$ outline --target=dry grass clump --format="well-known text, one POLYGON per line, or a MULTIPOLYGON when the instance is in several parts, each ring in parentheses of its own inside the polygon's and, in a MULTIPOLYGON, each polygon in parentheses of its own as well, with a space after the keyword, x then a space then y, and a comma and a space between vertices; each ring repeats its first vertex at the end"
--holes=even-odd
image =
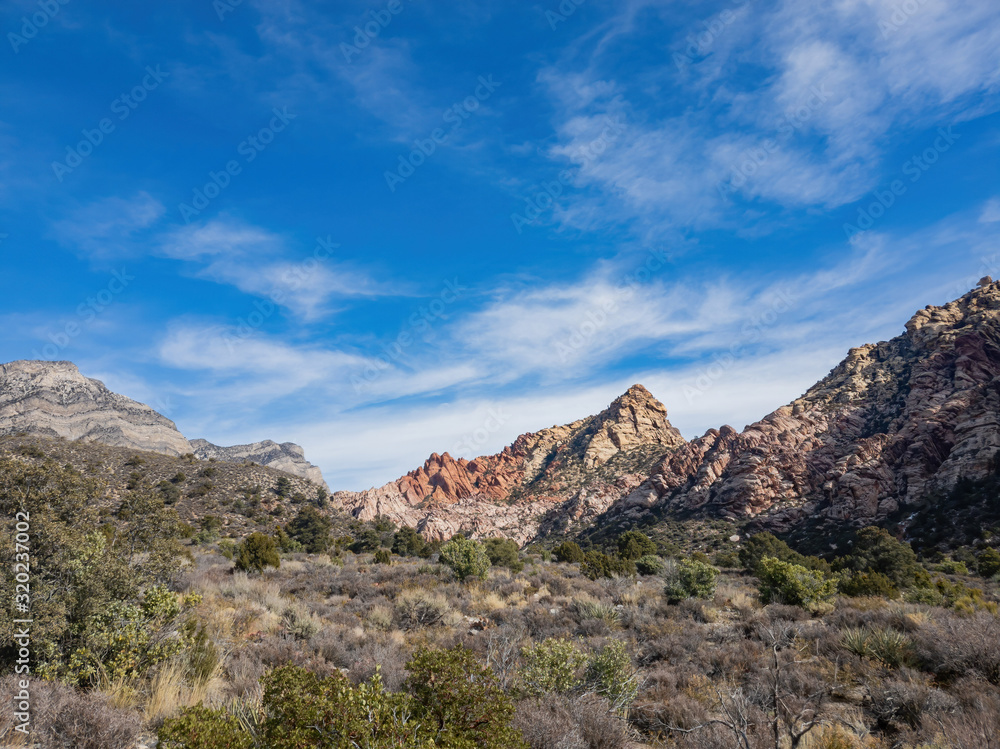
POLYGON ((575 699, 557 695, 547 695, 540 698, 522 701, 517 708, 514 724, 521 732, 531 749, 624 749, 628 743, 628 733, 626 723, 610 710, 607 701, 593 695, 586 695, 575 699))
POLYGON ((402 591, 396 598, 396 616, 401 627, 405 629, 413 629, 441 624, 452 609, 447 599, 440 593, 417 588, 402 591))

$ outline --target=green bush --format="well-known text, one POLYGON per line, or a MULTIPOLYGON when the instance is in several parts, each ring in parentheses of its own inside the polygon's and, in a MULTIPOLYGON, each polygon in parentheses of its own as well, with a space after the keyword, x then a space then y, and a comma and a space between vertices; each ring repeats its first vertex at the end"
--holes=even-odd
POLYGON ((435 746, 450 747, 457 749, 528 749, 519 732, 509 726, 514 714, 514 706, 499 686, 491 669, 478 662, 471 651, 461 646, 445 650, 418 649, 405 668, 410 673, 405 685, 419 706, 418 715, 436 729, 435 746))
POLYGON ((378 549, 374 554, 374 562, 378 564, 384 564, 388 565, 391 564, 391 552, 386 549, 378 549))
POLYGON ((593 580, 600 578, 609 578, 619 576, 636 575, 636 565, 630 560, 626 560, 616 556, 612 556, 596 550, 585 553, 581 566, 581 570, 584 575, 593 580))
POLYGON ((755 574, 761 559, 768 557, 826 573, 830 572, 830 567, 828 563, 816 557, 803 555, 789 547, 787 543, 779 539, 769 532, 762 532, 752 536, 745 541, 738 553, 739 561, 746 570, 755 574))
POLYGON ((969 571, 965 562, 955 560, 951 559, 952 560, 946 560, 939 564, 937 568, 942 573, 954 575, 968 575, 969 571))
POLYGON ((399 530, 395 532, 391 548, 392 552, 400 556, 414 557, 415 556, 424 556, 428 546, 426 542, 420 534, 414 529, 408 526, 402 526, 399 530))
POLYGON ((237 547, 236 542, 232 539, 226 538, 220 540, 218 543, 220 554, 229 560, 233 560, 235 556, 237 547))
POLYGON ((909 544, 900 542, 884 529, 871 526, 858 531, 851 553, 835 562, 834 569, 856 572, 876 572, 889 578, 896 587, 902 589, 914 585, 923 571, 918 562, 915 554, 909 544))
POLYGON ((819 605, 829 601, 833 596, 836 586, 835 580, 827 579, 822 572, 769 557, 763 557, 757 567, 757 573, 761 600, 766 604, 774 602, 800 606, 809 609, 814 609, 819 605))
POLYGON ((1000 553, 995 549, 989 548, 981 552, 978 557, 976 565, 978 574, 987 578, 1000 574, 1000 553))
POLYGON ((527 693, 532 696, 548 693, 562 693, 573 689, 581 683, 579 672, 588 659, 572 641, 560 638, 549 638, 540 643, 524 647, 521 652, 524 664, 521 671, 521 678, 527 693))
POLYGON ((621 558, 633 561, 647 555, 655 555, 657 551, 655 543, 646 535, 638 531, 631 530, 622 534, 617 541, 618 553, 621 558))
POLYGON ((464 580, 471 577, 486 579, 491 563, 484 546, 477 541, 456 536, 441 548, 440 560, 454 571, 459 580, 464 580))
POLYGON ((280 568, 280 560, 276 543, 273 537, 257 532, 246 537, 238 548, 234 562, 237 570, 248 572, 254 571, 260 573, 267 567, 280 568))
POLYGON ((332 525, 332 521, 313 506, 307 505, 300 510, 294 519, 287 524, 286 531, 291 539, 301 545, 304 551, 315 554, 327 551, 331 542, 330 532, 332 525))
POLYGON ((584 553, 580 546, 575 542, 571 541, 567 541, 560 544, 553 549, 552 554, 557 562, 572 563, 581 563, 584 559, 584 553))
POLYGON ((664 591, 669 603, 677 603, 688 598, 695 598, 708 599, 714 596, 719 569, 696 559, 683 559, 665 572, 666 585, 664 591))
POLYGON ((458 749, 527 749, 520 733, 509 725, 515 709, 497 685, 490 669, 480 664, 469 651, 460 647, 449 650, 418 650, 406 667, 410 673, 405 692, 387 692, 378 673, 369 681, 355 686, 340 672, 325 678, 299 667, 286 666, 275 669, 262 679, 264 690, 260 711, 247 719, 246 711, 209 710, 203 707, 187 708, 179 717, 166 720, 159 731, 160 749, 311 749, 318 746, 327 749, 432 749, 437 746, 458 749))
POLYGON ((664 562, 660 557, 653 555, 645 555, 635 561, 635 565, 639 574, 649 576, 659 574, 664 568, 664 562))
POLYGON ((624 643, 618 640, 610 640, 602 649, 592 656, 588 664, 586 677, 596 693, 605 697, 616 711, 625 712, 638 695, 639 685, 638 673, 626 648, 624 643))
POLYGON ((489 538, 484 541, 485 550, 492 566, 509 568, 514 573, 522 571, 525 567, 519 556, 520 549, 516 542, 509 539, 497 538, 489 538))
POLYGON ((288 496, 292 490, 293 487, 290 478, 281 475, 277 480, 276 484, 274 488, 274 493, 278 496, 283 498, 288 496))
POLYGON ((855 572, 841 579, 838 585, 839 592, 850 597, 879 596, 889 599, 896 599, 899 595, 899 591, 890 579, 881 573, 873 572, 855 572))

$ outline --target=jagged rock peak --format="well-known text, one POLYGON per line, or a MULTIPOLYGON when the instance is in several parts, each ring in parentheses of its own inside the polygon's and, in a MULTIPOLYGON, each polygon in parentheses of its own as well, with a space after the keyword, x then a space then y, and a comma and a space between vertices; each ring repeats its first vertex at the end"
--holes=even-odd
POLYGON ((84 376, 73 363, 66 361, 49 362, 22 360, 0 365, 0 434, 26 433, 49 437, 101 442, 110 445, 175 455, 191 452, 190 444, 177 429, 174 423, 148 406, 108 390, 102 382, 84 376))
POLYGON ((320 469, 304 458, 304 448, 292 442, 276 443, 270 439, 248 444, 225 447, 216 445, 203 439, 196 439, 191 441, 194 454, 203 461, 211 458, 227 462, 239 462, 251 461, 307 479, 321 486, 327 487, 320 469))
POLYGON ((646 445, 661 445, 669 449, 682 445, 685 441, 678 430, 671 425, 667 417, 667 408, 640 384, 635 384, 619 397, 604 411, 595 418, 597 431, 590 440, 584 455, 585 468, 594 468, 604 463, 617 453, 646 445))

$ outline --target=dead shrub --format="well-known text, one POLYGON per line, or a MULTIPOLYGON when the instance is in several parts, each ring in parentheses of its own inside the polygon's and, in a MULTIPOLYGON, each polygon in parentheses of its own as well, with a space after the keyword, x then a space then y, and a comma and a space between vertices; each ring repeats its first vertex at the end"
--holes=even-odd
MULTIPOLYGON (((83 692, 59 683, 30 679, 30 686, 33 739, 38 745, 47 749, 133 749, 142 728, 142 720, 136 712, 113 707, 108 697, 98 692, 83 692)), ((12 700, 5 699, 0 702, 0 739, 7 741, 20 734, 14 732, 14 706, 12 700)), ((17 694, 19 677, 9 675, 0 679, 0 691, 9 696, 17 694)))

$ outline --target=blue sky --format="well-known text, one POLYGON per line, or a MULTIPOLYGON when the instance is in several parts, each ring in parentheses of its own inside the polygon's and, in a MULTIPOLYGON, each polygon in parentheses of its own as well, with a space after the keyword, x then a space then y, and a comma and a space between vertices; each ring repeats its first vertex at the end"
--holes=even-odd
POLYGON ((469 457, 498 450, 518 434, 596 413, 635 381, 650 388, 688 439, 726 422, 740 428, 800 394, 856 345, 897 335, 916 308, 958 297, 986 273, 1000 277, 1000 5, 976 0, 894 0, 670 2, 336 2, 197 0, 150 4, 14 0, 4 4, 0 53, 0 254, 3 258, 0 359, 69 359, 86 373, 170 416, 185 434, 227 444, 268 438, 300 442, 334 488, 363 488, 396 478, 436 450, 469 457))

